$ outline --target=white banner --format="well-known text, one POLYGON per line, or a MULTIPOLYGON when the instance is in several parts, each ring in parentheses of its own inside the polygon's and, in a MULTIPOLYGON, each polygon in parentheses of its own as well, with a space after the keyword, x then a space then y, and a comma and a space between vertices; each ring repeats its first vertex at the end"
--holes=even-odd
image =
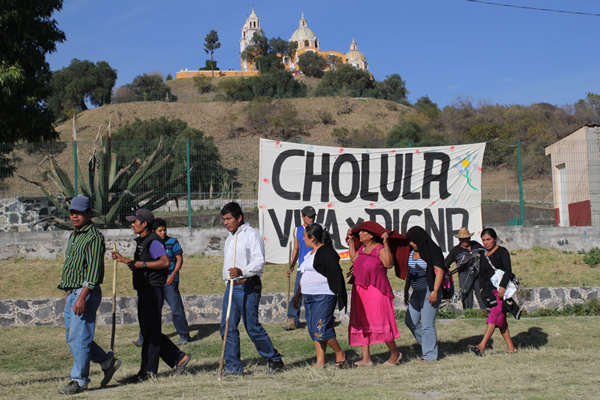
POLYGON ((259 194, 258 198, 260 230, 265 240, 266 262, 283 264, 288 262, 288 247, 293 239, 294 228, 302 223, 300 210, 307 205, 313 206, 317 212, 317 222, 324 224, 331 234, 335 247, 343 258, 347 256, 345 238, 347 229, 358 225, 365 221, 376 221, 387 229, 404 234, 411 227, 417 225, 423 227, 446 253, 458 241, 452 236, 464 225, 472 232, 478 233, 482 230, 481 207, 481 172, 485 143, 450 146, 392 149, 361 149, 307 145, 261 139, 260 154, 259 194))

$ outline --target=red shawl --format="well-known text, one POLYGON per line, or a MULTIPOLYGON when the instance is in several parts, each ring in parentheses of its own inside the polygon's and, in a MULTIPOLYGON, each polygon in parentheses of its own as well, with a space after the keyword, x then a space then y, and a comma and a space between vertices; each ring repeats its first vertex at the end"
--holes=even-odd
POLYGON ((395 231, 390 232, 374 221, 367 221, 356 227, 352 228, 351 232, 353 237, 354 244, 357 251, 361 246, 358 236, 358 233, 362 230, 366 231, 380 238, 383 233, 388 233, 388 243, 393 256, 395 273, 398 278, 405 280, 408 269, 408 259, 410 252, 409 242, 406 236, 400 234, 395 231))

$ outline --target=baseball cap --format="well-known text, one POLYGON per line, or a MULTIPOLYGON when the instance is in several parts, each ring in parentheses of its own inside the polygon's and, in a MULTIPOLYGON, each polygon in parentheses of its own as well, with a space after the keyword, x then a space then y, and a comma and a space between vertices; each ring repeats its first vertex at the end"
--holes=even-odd
POLYGON ((82 196, 72 198, 69 210, 73 210, 82 212, 91 209, 91 201, 88 197, 82 196))
POLYGON ((312 206, 305 206, 301 211, 302 215, 305 216, 309 217, 313 217, 316 215, 316 211, 315 210, 312 206))
POLYGON ((146 209, 142 208, 137 210, 133 216, 128 216, 127 215, 126 220, 132 222, 133 222, 139 219, 140 223, 146 222, 150 225, 152 224, 155 218, 154 217, 153 213, 146 209))

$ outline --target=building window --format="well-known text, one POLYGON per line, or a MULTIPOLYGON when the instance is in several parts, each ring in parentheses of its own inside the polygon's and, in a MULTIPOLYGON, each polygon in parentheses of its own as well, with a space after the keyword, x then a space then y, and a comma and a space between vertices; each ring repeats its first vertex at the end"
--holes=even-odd
POLYGON ((308 47, 310 45, 308 40, 305 40, 304 45, 306 47, 308 47))

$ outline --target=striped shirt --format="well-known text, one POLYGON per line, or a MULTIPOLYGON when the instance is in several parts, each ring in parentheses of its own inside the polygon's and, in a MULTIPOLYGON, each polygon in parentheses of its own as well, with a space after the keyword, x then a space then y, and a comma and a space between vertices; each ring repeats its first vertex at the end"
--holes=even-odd
POLYGON ((101 232, 90 222, 79 230, 74 230, 69 237, 66 253, 66 257, 61 276, 61 281, 57 288, 62 290, 66 290, 78 288, 86 286, 92 289, 98 286, 103 282, 104 272, 104 263, 105 247, 104 238, 101 232))
MULTIPOLYGON (((170 262, 169 273, 170 275, 174 270, 177 264, 177 260, 176 256, 184 254, 183 253, 181 246, 177 239, 172 237, 167 237, 164 242, 164 246, 168 257, 170 262)), ((179 274, 177 274, 174 279, 174 283, 179 283, 179 274)))
POLYGON ((426 289, 428 288, 426 276, 427 264, 422 258, 417 259, 413 259, 414 251, 413 249, 409 255, 408 262, 410 277, 410 285, 413 289, 417 290, 426 289))
MULTIPOLYGON (((259 232, 247 223, 238 227, 236 234, 237 236, 236 250, 235 267, 240 268, 243 273, 243 277, 261 276, 265 261, 264 241, 259 232)), ((224 281, 228 281, 230 276, 228 269, 233 267, 233 260, 234 234, 230 234, 226 239, 224 251, 224 261, 222 275, 224 281)))

